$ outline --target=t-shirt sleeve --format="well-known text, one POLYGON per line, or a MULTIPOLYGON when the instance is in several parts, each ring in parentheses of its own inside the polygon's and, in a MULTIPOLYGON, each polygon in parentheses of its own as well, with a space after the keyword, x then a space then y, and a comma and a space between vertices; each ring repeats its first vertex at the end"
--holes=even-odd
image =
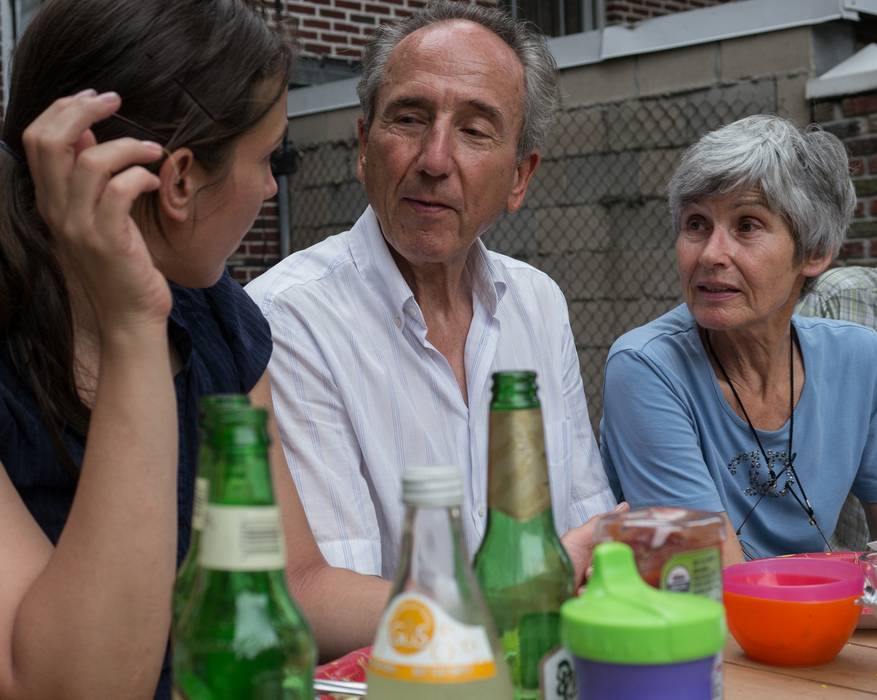
POLYGON ((209 302, 217 319, 237 370, 240 385, 236 390, 242 393, 249 393, 266 371, 272 351, 271 331, 267 321, 256 304, 239 283, 232 279, 226 272, 218 283, 207 291, 209 302))
POLYGON ((690 407, 664 372, 640 352, 625 349, 612 355, 607 362, 604 386, 604 411, 601 427, 601 449, 605 466, 612 482, 633 508, 653 506, 673 506, 719 512, 725 510, 701 449, 696 422, 690 407))

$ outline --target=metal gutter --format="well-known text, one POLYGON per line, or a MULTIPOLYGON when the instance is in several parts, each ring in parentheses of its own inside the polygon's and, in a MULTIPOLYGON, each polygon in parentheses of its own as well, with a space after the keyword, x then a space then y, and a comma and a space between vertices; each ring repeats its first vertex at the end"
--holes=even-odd
MULTIPOLYGON (((617 58, 644 54, 841 20, 859 21, 859 12, 877 14, 877 0, 740 0, 731 3, 644 20, 633 27, 617 26, 550 39, 548 43, 560 69, 592 64, 617 58)), ((292 90, 288 99, 288 114, 291 118, 358 106, 355 90, 357 78, 292 90)))
POLYGON ((806 87, 806 99, 819 99, 859 93, 872 90, 877 88, 877 44, 871 43, 852 56, 817 78, 808 80, 806 87))

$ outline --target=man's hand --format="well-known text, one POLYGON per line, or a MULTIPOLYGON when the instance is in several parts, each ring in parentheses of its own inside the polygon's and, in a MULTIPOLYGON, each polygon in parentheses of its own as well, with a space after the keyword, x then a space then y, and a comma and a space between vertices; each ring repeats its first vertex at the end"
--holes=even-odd
MULTIPOLYGON (((567 551, 573 563, 576 591, 584 583, 585 575, 591 563, 594 546, 594 534, 598 521, 608 514, 604 513, 592 517, 582 525, 566 532, 561 538, 562 543, 567 551)), ((611 513, 620 513, 629 511, 629 505, 625 502, 620 502, 611 513)))

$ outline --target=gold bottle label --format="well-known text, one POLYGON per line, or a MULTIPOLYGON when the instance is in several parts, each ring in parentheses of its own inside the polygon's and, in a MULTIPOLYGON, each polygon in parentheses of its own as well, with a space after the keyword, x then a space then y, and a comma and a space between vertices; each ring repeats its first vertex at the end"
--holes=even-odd
POLYGON ((551 503, 541 409, 536 408, 507 411, 491 411, 489 421, 488 506, 518 520, 528 520, 550 507, 551 503))

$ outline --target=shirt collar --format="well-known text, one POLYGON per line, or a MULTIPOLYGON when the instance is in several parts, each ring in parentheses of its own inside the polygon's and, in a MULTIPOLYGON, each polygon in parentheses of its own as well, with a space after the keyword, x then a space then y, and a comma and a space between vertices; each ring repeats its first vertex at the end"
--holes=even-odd
MULTIPOLYGON (((403 319, 405 307, 416 303, 412 291, 402 275, 392 256, 372 207, 368 206, 351 230, 349 246, 353 262, 366 282, 395 314, 403 319)), ((473 297, 484 306, 491 316, 495 315, 507 286, 503 276, 491 259, 488 251, 479 237, 470 250, 466 265, 467 271, 473 282, 473 297)))

